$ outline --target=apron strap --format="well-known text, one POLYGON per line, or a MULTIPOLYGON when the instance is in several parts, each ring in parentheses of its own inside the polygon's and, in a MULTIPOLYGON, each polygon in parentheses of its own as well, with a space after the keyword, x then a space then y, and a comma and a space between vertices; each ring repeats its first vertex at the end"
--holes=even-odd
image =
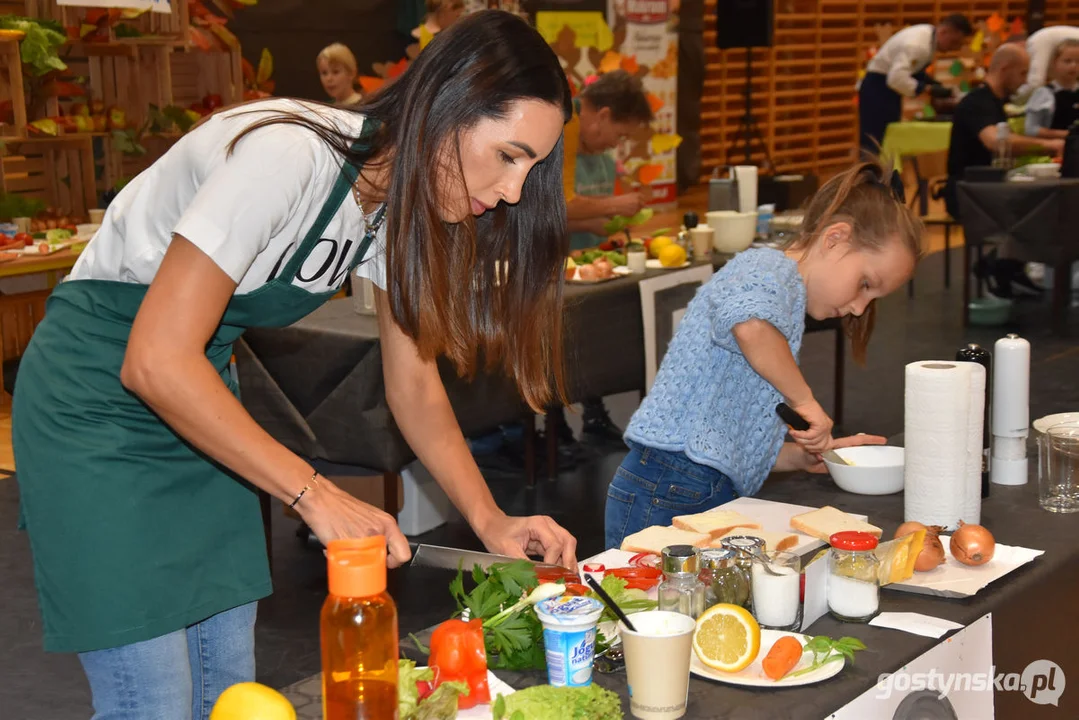
MULTIPOLYGON (((326 228, 338 211, 343 201, 348 198, 359 175, 359 168, 347 160, 343 165, 326 201, 312 226, 305 235, 299 246, 282 270, 279 276, 285 278, 292 278, 302 265, 311 249, 319 242, 326 228)), ((365 138, 374 132, 366 130, 369 123, 365 122, 365 126, 359 139, 351 145, 352 152, 361 152, 368 148, 365 138)), ((372 242, 371 233, 366 233, 353 260, 358 257, 362 260, 372 242)))

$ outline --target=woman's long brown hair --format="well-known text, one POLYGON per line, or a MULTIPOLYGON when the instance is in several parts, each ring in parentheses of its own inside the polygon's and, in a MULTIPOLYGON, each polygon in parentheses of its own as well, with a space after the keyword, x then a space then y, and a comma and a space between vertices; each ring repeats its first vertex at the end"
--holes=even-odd
MULTIPOLYGON (((851 244, 854 249, 878 250, 896 237, 910 251, 917 262, 923 255, 922 237, 924 227, 912 210, 893 196, 889 181, 890 169, 886 171, 877 157, 856 164, 835 176, 822 186, 809 202, 804 212, 802 234, 789 246, 793 249, 807 249, 818 240, 827 227, 836 222, 848 222, 851 226, 851 244)), ((876 304, 873 300, 860 316, 849 315, 843 318, 844 330, 850 340, 855 361, 864 366, 869 340, 875 324, 876 304)))
POLYGON ((285 113, 253 123, 232 142, 259 128, 278 123, 299 124, 315 133, 346 161, 371 168, 373 160, 389 165, 386 199, 388 293, 393 319, 415 342, 423 359, 446 355, 462 376, 473 377, 480 366, 489 371, 501 368, 515 380, 524 399, 536 410, 544 408, 555 395, 565 402, 562 338, 563 267, 568 248, 565 201, 562 192, 563 142, 531 170, 516 206, 503 203, 479 217, 449 225, 440 216, 442 185, 463 187, 458 141, 460 134, 484 119, 502 119, 514 101, 537 100, 558 106, 567 122, 572 115, 571 92, 556 55, 538 33, 520 18, 502 11, 482 11, 467 16, 438 34, 400 77, 352 108, 368 119, 364 126, 377 128, 361 149, 352 149, 356 138, 307 115, 285 113), (436 172, 446 147, 454 160, 436 172))

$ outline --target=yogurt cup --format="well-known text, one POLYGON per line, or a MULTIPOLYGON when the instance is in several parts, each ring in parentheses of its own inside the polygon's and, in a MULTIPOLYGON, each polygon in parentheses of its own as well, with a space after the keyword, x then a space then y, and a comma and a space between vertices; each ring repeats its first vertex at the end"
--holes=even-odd
POLYGON ((597 624, 604 608, 597 599, 581 596, 563 596, 543 601, 535 606, 535 611, 543 626, 545 651, 549 685, 556 686, 580 687, 591 685, 595 647, 597 624))

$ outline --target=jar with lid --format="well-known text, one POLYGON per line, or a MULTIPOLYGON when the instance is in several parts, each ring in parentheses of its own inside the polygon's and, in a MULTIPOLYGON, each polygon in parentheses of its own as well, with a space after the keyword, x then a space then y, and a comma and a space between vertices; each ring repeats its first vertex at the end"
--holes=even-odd
POLYGON ((715 548, 701 551, 701 567, 699 578, 705 586, 704 592, 705 596, 704 603, 705 608, 721 603, 733 604, 745 607, 748 603, 750 592, 750 580, 744 569, 737 564, 737 552, 728 548, 715 548))
MULTIPOLYGON (((721 541, 721 547, 735 553, 734 562, 743 572, 747 580, 752 577, 752 570, 754 558, 764 555, 765 545, 763 538, 745 535, 747 536, 732 536, 725 538, 721 541)), ((750 608, 752 599, 752 587, 750 582, 748 585, 749 591, 744 607, 750 608)))
POLYGON ((879 606, 879 580, 878 573, 880 562, 874 551, 878 544, 877 538, 865 532, 846 531, 833 534, 830 538, 828 590, 827 594, 830 614, 840 621, 865 623, 878 613, 879 606))
POLYGON ((658 589, 658 609, 680 613, 696 619, 704 611, 704 596, 705 586, 698 577, 700 569, 700 554, 697 548, 687 545, 673 545, 662 550, 662 569, 665 576, 658 589))

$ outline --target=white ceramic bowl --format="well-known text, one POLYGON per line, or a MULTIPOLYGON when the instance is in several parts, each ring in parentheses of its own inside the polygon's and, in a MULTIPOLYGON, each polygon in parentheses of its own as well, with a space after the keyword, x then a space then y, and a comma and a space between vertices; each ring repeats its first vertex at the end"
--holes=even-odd
POLYGON ((713 211, 706 214, 708 225, 714 229, 714 248, 717 252, 727 254, 735 254, 749 248, 755 238, 758 212, 713 211))
POLYGON ((889 446, 860 446, 835 450, 838 455, 854 465, 840 465, 824 460, 829 472, 839 488, 848 492, 865 495, 884 495, 898 493, 904 489, 904 448, 889 446))
POLYGON ((1030 176, 1038 178, 1055 178, 1060 176, 1061 164, 1052 162, 1050 163, 1038 163, 1030 164, 1025 166, 1026 171, 1030 176))

